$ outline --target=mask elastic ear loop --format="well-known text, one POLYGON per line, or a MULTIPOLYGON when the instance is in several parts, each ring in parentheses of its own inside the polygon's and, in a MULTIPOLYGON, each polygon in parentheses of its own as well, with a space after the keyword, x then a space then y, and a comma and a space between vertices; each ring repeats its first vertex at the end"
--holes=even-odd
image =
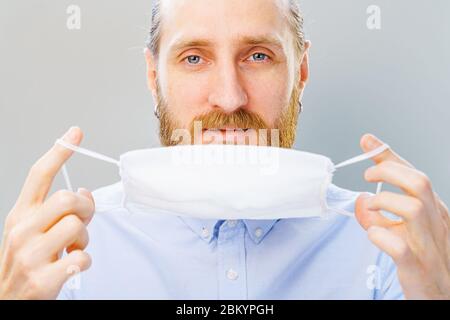
POLYGON ((381 192, 383 184, 383 182, 379 182, 377 185, 376 194, 379 194, 381 192))
MULTIPOLYGON (((65 141, 61 139, 57 139, 56 143, 66 148, 78 153, 83 154, 90 157, 107 162, 112 163, 118 166, 120 166, 120 162, 117 160, 112 158, 93 151, 76 146, 65 141)), ((73 192, 73 189, 71 181, 68 173, 66 164, 63 164, 62 169, 63 176, 68 190, 73 192)))
POLYGON ((66 164, 63 164, 62 169, 62 171, 65 182, 67 189, 68 190, 72 192, 74 191, 72 185, 70 178, 68 173, 66 164))
MULTIPOLYGON (((383 145, 371 151, 357 156, 342 162, 334 166, 335 169, 337 169, 354 164, 360 162, 370 159, 382 153, 390 148, 388 144, 383 144, 383 145)), ((329 208, 332 210, 343 215, 354 217, 353 213, 343 209, 337 208, 329 208)), ((377 185, 376 194, 380 193, 382 188, 383 183, 379 182, 377 185)))
POLYGON ((390 148, 388 144, 383 144, 383 145, 371 151, 357 156, 342 162, 334 166, 337 169, 359 162, 372 158, 380 154, 390 148))
MULTIPOLYGON (((335 164, 335 169, 338 169, 359 162, 367 160, 376 156, 382 153, 390 148, 388 144, 383 144, 383 145, 369 152, 360 155, 350 159, 342 162, 336 165, 335 164)), ((376 194, 380 193, 382 188, 382 181, 377 184, 376 194)))

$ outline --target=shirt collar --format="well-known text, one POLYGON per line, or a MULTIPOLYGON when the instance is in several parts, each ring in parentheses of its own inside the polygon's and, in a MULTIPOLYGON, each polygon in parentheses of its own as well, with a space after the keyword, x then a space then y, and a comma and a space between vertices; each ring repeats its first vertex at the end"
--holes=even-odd
POLYGON ((243 220, 243 221, 246 226, 249 235, 252 240, 257 244, 259 244, 271 230, 273 227, 280 219, 275 219, 273 220, 243 220))
MULTIPOLYGON (((202 219, 186 217, 182 217, 178 217, 195 233, 203 240, 209 244, 217 235, 220 227, 224 220, 210 219, 202 219)), ((246 227, 250 238, 257 244, 261 242, 279 219, 274 220, 242 220, 246 227)))
POLYGON ((211 219, 201 219, 186 217, 178 216, 193 232, 197 234, 200 238, 208 243, 212 240, 217 232, 217 230, 223 220, 211 219))

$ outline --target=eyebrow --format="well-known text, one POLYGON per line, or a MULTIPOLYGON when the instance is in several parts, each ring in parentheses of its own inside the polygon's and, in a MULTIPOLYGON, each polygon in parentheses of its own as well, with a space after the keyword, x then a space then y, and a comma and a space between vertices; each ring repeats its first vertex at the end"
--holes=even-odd
MULTIPOLYGON (((268 45, 273 46, 283 51, 284 47, 281 41, 276 37, 269 35, 263 35, 259 36, 241 36, 236 39, 237 43, 248 45, 268 45)), ((169 52, 175 52, 191 47, 211 47, 214 45, 214 41, 207 39, 180 39, 170 46, 169 52)))
POLYGON ((273 36, 266 36, 262 35, 264 36, 244 36, 239 38, 239 42, 246 44, 255 45, 267 44, 270 45, 274 46, 280 49, 283 49, 284 47, 280 39, 277 38, 273 36))
POLYGON ((193 47, 209 47, 213 45, 213 42, 209 40, 205 39, 195 39, 191 40, 180 40, 175 43, 171 46, 170 51, 174 52, 179 51, 186 48, 193 47))

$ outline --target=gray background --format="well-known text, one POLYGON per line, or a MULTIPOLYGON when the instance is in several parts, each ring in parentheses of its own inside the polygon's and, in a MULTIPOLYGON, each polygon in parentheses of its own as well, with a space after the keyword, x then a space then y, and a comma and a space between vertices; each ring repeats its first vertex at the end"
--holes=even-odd
MULTIPOLYGON (((85 132, 84 146, 117 158, 123 152, 133 149, 158 146, 157 125, 152 113, 153 103, 146 87, 145 68, 142 49, 150 19, 151 0, 128 1, 84 0, 0 0, 0 221, 4 218, 14 203, 29 167, 71 125, 79 125, 85 132), (71 3, 81 7, 81 30, 69 31, 66 26, 67 8, 71 3)), ((450 150, 448 140, 450 136, 450 43, 450 1, 446 0, 339 0, 302 0, 306 32, 313 45, 311 51, 311 78, 304 97, 305 112, 301 120, 296 148, 328 155, 335 163, 360 153, 359 138, 364 132, 372 132, 380 136, 402 155, 430 176, 436 190, 450 204, 450 150), (381 6, 382 29, 374 31, 366 27, 367 7, 372 4, 381 6)), ((74 186, 84 186, 92 189, 118 181, 119 177, 114 166, 76 155, 68 163, 74 186)), ((374 190, 375 186, 364 182, 362 175, 369 162, 344 169, 336 174, 335 181, 338 185, 355 190, 374 190)), ((52 190, 64 187, 62 179, 59 175, 52 190)))

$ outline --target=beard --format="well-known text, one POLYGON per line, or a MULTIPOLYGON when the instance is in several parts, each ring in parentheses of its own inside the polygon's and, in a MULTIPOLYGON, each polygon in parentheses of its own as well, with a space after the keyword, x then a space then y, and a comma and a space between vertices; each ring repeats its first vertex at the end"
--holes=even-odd
POLYGON ((241 108, 231 113, 226 113, 220 110, 215 110, 195 117, 191 122, 188 128, 183 128, 176 119, 165 99, 162 97, 159 83, 157 83, 158 113, 160 120, 160 128, 159 133, 162 146, 173 146, 183 144, 206 144, 210 143, 231 144, 239 144, 260 145, 287 148, 292 148, 294 144, 299 115, 301 111, 299 102, 300 94, 300 90, 296 85, 292 91, 288 106, 284 107, 274 125, 270 128, 262 117, 256 113, 241 108), (182 142, 179 138, 179 131, 182 131, 182 142), (225 130, 217 130, 223 128, 232 128, 236 130, 229 129, 225 130), (209 136, 213 142, 209 141, 205 142, 209 136), (205 133, 204 127, 208 129, 205 133))

